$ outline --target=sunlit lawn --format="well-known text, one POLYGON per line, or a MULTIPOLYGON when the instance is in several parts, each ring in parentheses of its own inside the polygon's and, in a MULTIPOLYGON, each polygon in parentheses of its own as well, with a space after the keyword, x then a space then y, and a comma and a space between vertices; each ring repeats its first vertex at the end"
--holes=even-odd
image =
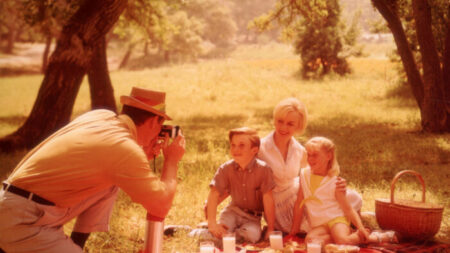
MULTIPOLYGON (((309 112, 309 123, 306 133, 298 138, 302 143, 312 136, 323 135, 334 140, 338 148, 338 157, 342 170, 342 176, 348 180, 350 186, 363 194, 364 202, 363 211, 374 211, 374 199, 388 197, 391 180, 396 173, 405 169, 413 169, 422 174, 426 184, 427 201, 444 205, 446 209, 440 231, 436 238, 450 242, 449 186, 450 182, 450 134, 437 135, 420 133, 420 115, 414 100, 410 96, 408 90, 397 86, 395 68, 376 51, 377 46, 371 45, 370 50, 376 57, 350 59, 354 72, 347 77, 330 77, 320 81, 303 81, 298 76, 299 58, 291 52, 290 47, 276 44, 262 46, 242 46, 229 59, 204 61, 194 64, 176 65, 138 71, 120 71, 111 73, 117 101, 120 95, 128 93, 133 85, 167 92, 168 113, 175 119, 172 123, 181 125, 187 141, 187 150, 179 169, 179 184, 174 204, 166 220, 165 224, 180 224, 194 227, 200 222, 204 221, 202 207, 208 193, 208 184, 218 166, 228 159, 227 131, 233 127, 246 126, 257 128, 262 137, 272 130, 271 119, 272 109, 279 100, 289 96, 296 96, 306 104, 309 112)), ((145 211, 137 204, 132 203, 126 194, 121 193, 116 204, 109 233, 94 233, 86 245, 89 252, 136 252, 142 247, 145 234, 145 211)), ((24 120, 32 106, 42 78, 38 75, 0 79, 0 136, 15 130, 24 120)), ((164 241, 164 252, 198 252, 198 241, 182 232, 164 241)), ((421 188, 413 176, 407 176, 397 184, 396 196, 400 198, 420 200, 421 188)), ((84 82, 74 107, 74 116, 86 111, 90 108, 88 85, 84 82)), ((0 155, 0 162, 4 177, 24 153, 13 155, 0 155)), ((69 233, 71 224, 64 229, 69 233)), ((156 167, 162 167, 159 159, 156 167)), ((385 50, 386 44, 379 47, 385 50)))

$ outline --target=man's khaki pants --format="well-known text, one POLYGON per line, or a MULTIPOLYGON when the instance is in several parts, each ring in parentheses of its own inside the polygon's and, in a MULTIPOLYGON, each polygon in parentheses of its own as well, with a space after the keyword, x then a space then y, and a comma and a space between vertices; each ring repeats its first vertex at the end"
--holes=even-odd
POLYGON ((111 187, 88 198, 74 206, 69 208, 39 204, 18 195, 0 189, 0 248, 7 252, 56 252, 60 253, 83 252, 81 248, 77 245, 67 236, 63 233, 63 225, 77 216, 77 220, 73 229, 74 232, 88 233, 96 231, 107 231, 110 217, 112 212, 113 205, 117 195, 118 187, 111 187))

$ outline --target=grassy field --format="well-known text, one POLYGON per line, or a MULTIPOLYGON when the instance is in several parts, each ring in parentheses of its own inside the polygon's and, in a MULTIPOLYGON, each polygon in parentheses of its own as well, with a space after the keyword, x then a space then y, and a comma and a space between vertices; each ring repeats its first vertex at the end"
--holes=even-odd
MULTIPOLYGON (((133 85, 167 92, 168 112, 175 120, 171 123, 181 125, 187 141, 187 149, 178 173, 179 185, 174 203, 164 223, 194 226, 204 220, 202 207, 208 193, 208 184, 220 164, 229 159, 227 137, 228 130, 235 127, 248 126, 258 129, 261 137, 272 131, 272 109, 279 100, 293 95, 305 103, 309 112, 309 122, 306 134, 297 138, 302 144, 310 137, 320 135, 329 137, 337 144, 342 173, 351 187, 363 194, 363 211, 374 211, 374 199, 388 197, 391 180, 396 173, 405 169, 417 170, 423 177, 426 184, 427 202, 439 203, 445 206, 443 221, 437 238, 450 243, 450 134, 437 135, 420 133, 420 116, 417 107, 408 90, 396 84, 397 75, 393 66, 382 56, 392 45, 367 45, 368 57, 350 59, 354 72, 346 77, 329 77, 321 81, 302 81, 298 75, 299 57, 293 54, 289 46, 274 44, 261 46, 242 46, 228 59, 216 60, 137 71, 117 71, 111 73, 117 101, 120 95, 128 93, 133 85)), ((132 203, 126 194, 120 193, 113 214, 110 233, 93 233, 87 244, 87 252, 136 252, 142 248, 145 231, 145 210, 137 204, 132 203)), ((31 109, 42 79, 41 75, 0 78, 0 136, 8 134, 18 127, 25 119, 31 109)), ((164 240, 164 252, 198 252, 198 241, 182 231, 164 240)), ((420 200, 421 186, 413 176, 406 176, 397 183, 395 195, 399 198, 420 200)), ((75 116, 88 110, 90 106, 88 85, 85 80, 77 98, 73 114, 75 116)), ((11 155, 0 154, 0 177, 4 179, 24 153, 11 155)), ((65 232, 70 233, 72 223, 65 227, 65 232)), ((162 167, 159 159, 156 167, 162 167)))

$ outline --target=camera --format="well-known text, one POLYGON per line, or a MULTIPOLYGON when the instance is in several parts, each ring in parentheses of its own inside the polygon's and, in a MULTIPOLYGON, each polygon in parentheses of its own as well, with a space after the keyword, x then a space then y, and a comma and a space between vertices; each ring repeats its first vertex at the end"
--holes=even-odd
POLYGON ((171 138, 176 138, 174 137, 178 136, 180 130, 180 126, 176 125, 175 126, 169 125, 162 125, 161 130, 159 134, 159 137, 165 137, 165 133, 168 133, 168 136, 171 138))

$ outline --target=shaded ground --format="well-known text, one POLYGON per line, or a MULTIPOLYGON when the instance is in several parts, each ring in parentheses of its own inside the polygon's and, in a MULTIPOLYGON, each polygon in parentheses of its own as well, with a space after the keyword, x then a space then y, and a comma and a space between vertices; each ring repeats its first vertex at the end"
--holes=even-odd
POLYGON ((0 55, 0 75, 3 76, 26 74, 40 73, 41 66, 42 62, 42 57, 44 49, 44 44, 17 44, 13 55, 0 55))

